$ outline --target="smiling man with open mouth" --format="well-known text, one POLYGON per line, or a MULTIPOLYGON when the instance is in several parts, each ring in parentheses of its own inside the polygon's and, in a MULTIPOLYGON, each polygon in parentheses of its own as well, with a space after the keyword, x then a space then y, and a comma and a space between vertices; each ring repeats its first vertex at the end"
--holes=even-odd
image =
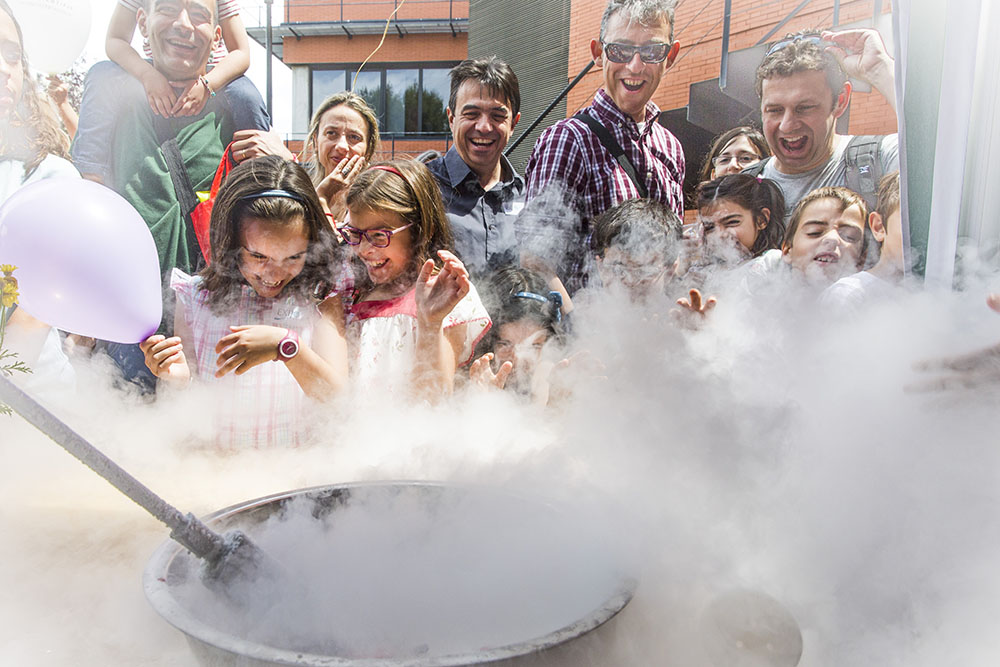
POLYGON ((603 73, 603 86, 595 95, 593 103, 575 116, 555 123, 539 137, 526 168, 528 221, 535 225, 559 225, 558 229, 572 229, 566 257, 545 257, 545 264, 565 282, 571 293, 585 283, 584 268, 590 220, 621 201, 644 196, 659 201, 683 217, 683 189, 685 162, 680 141, 659 122, 660 109, 651 101, 663 76, 676 60, 680 45, 673 40, 674 3, 668 0, 609 0, 602 19, 599 38, 591 40, 591 54, 603 73), (547 213, 544 203, 564 195, 581 219, 572 225, 547 213), (623 152, 629 167, 612 157, 615 147, 597 133, 602 127, 623 152))
POLYGON ((894 103, 893 63, 876 31, 867 29, 820 33, 805 32, 789 35, 771 45, 757 71, 756 89, 761 101, 763 133, 774 156, 746 169, 744 173, 766 177, 777 182, 785 198, 787 214, 809 191, 826 186, 846 186, 862 195, 869 207, 874 206, 879 176, 898 169, 898 135, 852 137, 836 133, 836 123, 848 109, 852 92, 848 75, 866 81, 881 92, 890 103, 894 103))

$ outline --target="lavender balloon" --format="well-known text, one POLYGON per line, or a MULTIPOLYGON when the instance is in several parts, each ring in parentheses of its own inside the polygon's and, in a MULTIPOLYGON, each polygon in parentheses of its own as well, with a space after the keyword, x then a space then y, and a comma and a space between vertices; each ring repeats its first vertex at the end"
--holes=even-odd
POLYGON ((65 331, 121 343, 137 343, 157 330, 162 314, 161 282, 157 249, 148 228, 136 209, 113 190, 86 180, 53 178, 20 188, 0 206, 0 262, 16 265, 20 296, 18 305, 35 317, 65 331))

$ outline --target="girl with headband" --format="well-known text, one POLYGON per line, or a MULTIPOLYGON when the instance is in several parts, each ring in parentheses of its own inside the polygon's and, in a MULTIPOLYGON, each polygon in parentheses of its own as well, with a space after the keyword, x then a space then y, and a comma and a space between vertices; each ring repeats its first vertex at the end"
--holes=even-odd
POLYGON ((170 285, 176 295, 173 336, 153 335, 141 344, 147 367, 167 386, 187 386, 194 377, 226 387, 217 415, 217 442, 231 449, 282 444, 297 445, 307 439, 310 420, 304 414, 308 397, 325 400, 342 392, 348 375, 342 313, 338 299, 322 299, 333 290, 339 260, 336 240, 307 173, 299 165, 272 155, 241 163, 230 174, 219 193, 212 214, 210 230, 212 254, 210 265, 194 278, 174 268, 170 285))

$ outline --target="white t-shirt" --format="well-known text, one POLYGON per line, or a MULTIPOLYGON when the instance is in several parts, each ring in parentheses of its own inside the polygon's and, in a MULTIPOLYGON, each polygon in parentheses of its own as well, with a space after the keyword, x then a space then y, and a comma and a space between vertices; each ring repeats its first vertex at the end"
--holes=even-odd
POLYGON ((822 305, 835 309, 845 311, 857 311, 865 302, 875 298, 886 296, 892 291, 892 284, 867 271, 862 271, 840 279, 824 290, 819 300, 822 305))
MULTIPOLYGON (((828 186, 847 186, 847 165, 844 159, 845 150, 853 135, 835 135, 833 154, 828 161, 816 169, 799 174, 785 174, 777 170, 775 159, 768 159, 763 168, 761 176, 775 181, 780 187, 786 202, 786 221, 800 199, 816 188, 828 186)), ((883 137, 880 146, 879 156, 883 175, 898 170, 898 134, 890 134, 883 137)))

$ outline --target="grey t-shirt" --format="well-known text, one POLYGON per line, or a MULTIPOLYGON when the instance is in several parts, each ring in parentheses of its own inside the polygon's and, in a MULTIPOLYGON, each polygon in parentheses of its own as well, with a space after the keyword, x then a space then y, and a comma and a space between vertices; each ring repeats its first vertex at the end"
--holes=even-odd
MULTIPOLYGON (((768 159, 760 175, 777 182, 786 200, 786 221, 800 199, 814 189, 827 186, 846 186, 847 166, 844 160, 844 152, 852 136, 838 135, 835 139, 833 155, 825 164, 811 171, 792 175, 780 173, 775 165, 775 159, 768 159)), ((898 134, 884 135, 881 141, 879 154, 883 175, 898 170, 898 134)))

